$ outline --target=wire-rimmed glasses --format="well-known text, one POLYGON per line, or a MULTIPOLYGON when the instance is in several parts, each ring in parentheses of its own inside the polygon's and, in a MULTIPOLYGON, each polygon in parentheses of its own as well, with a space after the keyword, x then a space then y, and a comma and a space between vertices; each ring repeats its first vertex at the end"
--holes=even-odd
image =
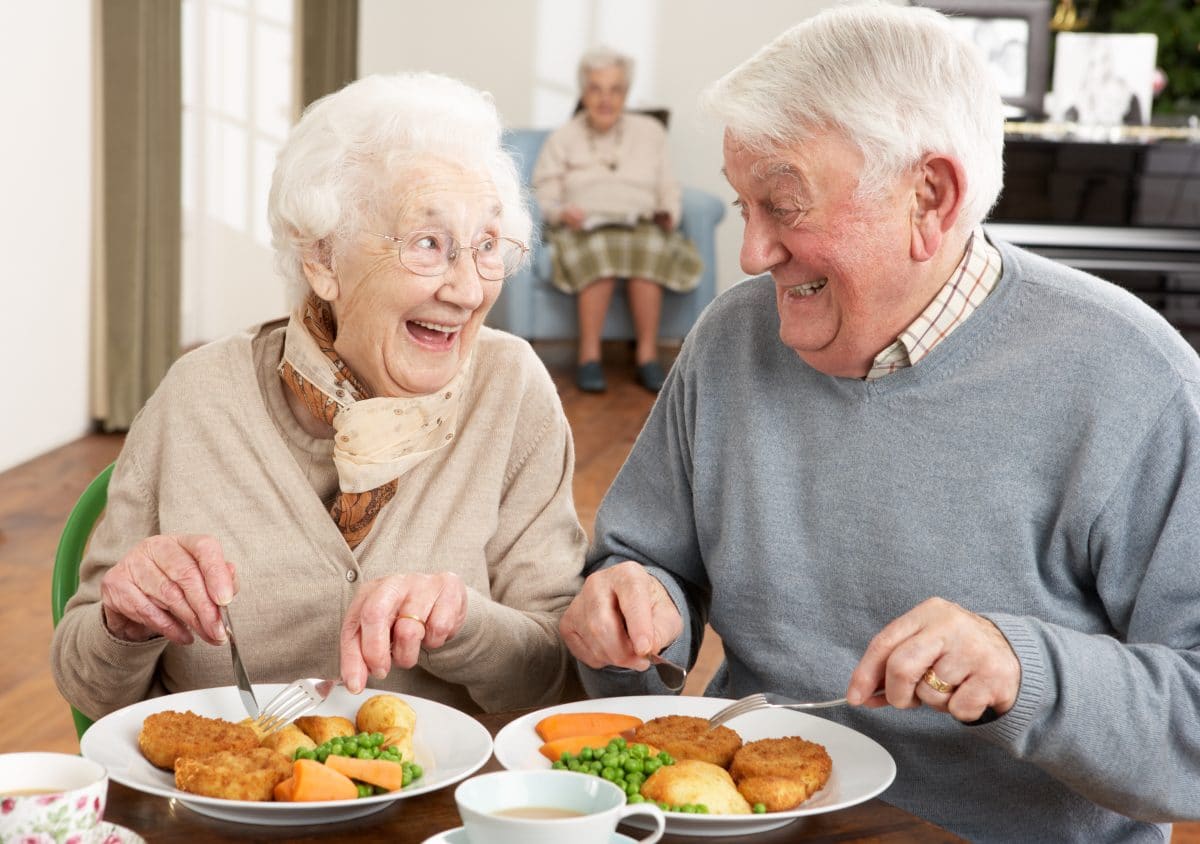
POLYGON ((515 273, 519 268, 529 248, 521 241, 506 237, 488 237, 473 246, 460 243, 447 232, 435 230, 419 230, 400 237, 374 232, 367 233, 398 243, 398 259, 404 268, 418 275, 432 277, 444 275, 463 250, 471 250, 479 276, 486 281, 501 281, 515 273))

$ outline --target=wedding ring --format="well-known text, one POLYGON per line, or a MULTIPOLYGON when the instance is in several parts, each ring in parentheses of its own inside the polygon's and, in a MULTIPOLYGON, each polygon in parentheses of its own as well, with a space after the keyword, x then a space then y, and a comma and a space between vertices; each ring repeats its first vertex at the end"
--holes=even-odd
POLYGON ((398 616, 398 619, 407 619, 412 620, 416 622, 424 627, 426 626, 426 621, 417 616, 410 614, 402 614, 398 616))
POLYGON ((951 693, 955 688, 955 686, 939 678, 931 666, 925 673, 922 678, 923 682, 935 690, 942 693, 951 693))

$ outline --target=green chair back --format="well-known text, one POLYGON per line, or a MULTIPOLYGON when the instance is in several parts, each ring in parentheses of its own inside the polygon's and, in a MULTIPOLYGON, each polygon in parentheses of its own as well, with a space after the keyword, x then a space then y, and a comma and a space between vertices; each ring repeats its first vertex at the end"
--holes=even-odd
MULTIPOLYGON (((51 586, 52 616, 55 628, 61 619, 66 605, 78 588, 80 566, 87 543, 93 528, 107 504, 107 491, 114 464, 110 464, 91 481, 74 506, 67 519, 57 548, 51 586)), ((71 710, 79 738, 91 726, 92 721, 72 706, 71 710)))

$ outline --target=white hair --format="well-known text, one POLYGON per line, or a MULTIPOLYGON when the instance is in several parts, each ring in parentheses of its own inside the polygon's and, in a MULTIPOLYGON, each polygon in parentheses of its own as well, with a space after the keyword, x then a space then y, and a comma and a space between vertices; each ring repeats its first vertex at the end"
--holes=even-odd
POLYGON ((624 82, 627 89, 632 82, 632 76, 634 64, 631 57, 605 46, 597 46, 586 51, 580 59, 577 73, 579 88, 581 92, 586 88, 589 75, 594 71, 610 67, 616 67, 621 70, 624 82))
POLYGON ((368 76, 312 103, 294 126, 278 155, 267 206, 276 266, 289 285, 289 299, 293 304, 308 294, 309 286, 302 267, 306 253, 322 242, 332 252, 363 229, 366 217, 395 202, 396 178, 412 160, 431 155, 491 178, 501 203, 501 234, 528 242, 533 225, 516 166, 501 144, 502 125, 491 96, 445 76, 427 72, 368 76))
POLYGON ((998 197, 1003 182, 1003 108, 999 92, 979 51, 938 12, 925 8, 863 4, 830 8, 789 29, 711 86, 704 94, 704 105, 722 121, 735 140, 766 154, 800 145, 815 131, 834 129, 857 147, 865 161, 858 188, 859 198, 877 197, 896 179, 930 153, 948 154, 961 162, 968 179, 958 229, 967 230, 982 221, 998 197))

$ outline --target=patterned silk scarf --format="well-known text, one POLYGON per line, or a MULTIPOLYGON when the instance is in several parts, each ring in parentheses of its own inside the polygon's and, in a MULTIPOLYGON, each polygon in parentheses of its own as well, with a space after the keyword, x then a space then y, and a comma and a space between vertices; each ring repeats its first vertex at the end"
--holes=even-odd
POLYGON ((341 489, 329 511, 351 550, 366 537, 378 514, 397 492, 398 478, 434 452, 449 444, 455 435, 461 393, 470 365, 469 357, 452 380, 437 393, 413 397, 374 397, 333 349, 336 330, 330 305, 312 293, 294 311, 286 328, 283 359, 278 369, 286 385, 317 418, 335 428, 333 457, 341 489))

